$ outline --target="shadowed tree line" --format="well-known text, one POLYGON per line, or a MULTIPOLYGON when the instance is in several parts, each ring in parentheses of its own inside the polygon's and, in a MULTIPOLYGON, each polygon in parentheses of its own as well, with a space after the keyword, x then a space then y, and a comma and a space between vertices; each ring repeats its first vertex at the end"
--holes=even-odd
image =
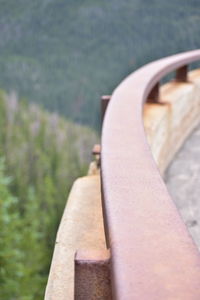
POLYGON ((56 111, 78 122, 97 127, 98 123, 99 97, 103 94, 110 94, 115 86, 128 74, 140 66, 152 60, 179 52, 194 49, 200 47, 200 17, 199 13, 200 5, 199 0, 175 0, 171 1, 159 0, 84 0, 68 1, 58 0, 0 0, 0 45, 1 49, 0 58, 0 85, 7 90, 15 90, 19 94, 26 97, 31 101, 37 101, 52 111, 56 111))

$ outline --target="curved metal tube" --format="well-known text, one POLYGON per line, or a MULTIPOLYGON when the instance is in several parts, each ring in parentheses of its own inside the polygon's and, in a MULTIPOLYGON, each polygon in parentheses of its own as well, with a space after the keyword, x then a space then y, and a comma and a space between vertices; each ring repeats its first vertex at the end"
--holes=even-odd
POLYGON ((143 105, 149 93, 155 85, 164 75, 184 65, 200 59, 200 49, 180 54, 174 55, 151 63, 141 68, 129 76, 117 87, 112 96, 104 119, 102 135, 102 179, 104 204, 104 215, 106 220, 109 244, 111 251, 111 263, 113 298, 122 300, 145 299, 200 299, 200 255, 179 215, 175 206, 168 193, 154 161, 145 136, 142 117, 143 105))

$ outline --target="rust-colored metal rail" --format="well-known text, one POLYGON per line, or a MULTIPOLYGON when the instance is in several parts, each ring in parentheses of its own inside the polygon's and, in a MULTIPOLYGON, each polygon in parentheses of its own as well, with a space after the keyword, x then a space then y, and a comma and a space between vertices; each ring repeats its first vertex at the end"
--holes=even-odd
POLYGON ((102 134, 102 155, 101 153, 104 216, 107 224, 107 238, 111 252, 111 270, 113 298, 118 300, 171 299, 200 299, 200 255, 179 215, 175 206, 169 195, 153 159, 146 138, 143 126, 142 114, 144 101, 155 96, 155 101, 159 100, 159 80, 169 72, 176 70, 176 81, 187 81, 187 64, 200 59, 200 50, 196 50, 158 60, 141 68, 129 76, 117 87, 112 96, 105 115, 102 134))

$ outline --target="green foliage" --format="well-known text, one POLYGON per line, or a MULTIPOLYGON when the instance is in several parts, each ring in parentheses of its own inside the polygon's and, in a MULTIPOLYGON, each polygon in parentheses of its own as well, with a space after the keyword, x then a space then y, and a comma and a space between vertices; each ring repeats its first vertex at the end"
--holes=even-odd
POLYGON ((199 13, 200 5, 199 0, 175 0, 171 1, 159 0, 83 0, 17 0, 0 0, 0 44, 1 48, 0 59, 0 85, 8 90, 15 90, 18 94, 26 97, 31 101, 36 101, 51 110, 59 112, 76 121, 92 125, 98 125, 99 99, 102 94, 109 94, 122 79, 126 75, 145 63, 158 58, 179 52, 194 49, 200 47, 200 29, 199 25, 200 17, 199 13))
POLYGON ((96 135, 90 129, 70 123, 56 115, 45 112, 35 105, 27 105, 26 101, 18 101, 15 94, 7 95, 0 91, 0 157, 4 157, 4 160, 0 159, 0 300, 36 300, 43 299, 46 282, 58 225, 64 208, 69 190, 75 178, 85 173, 89 159, 88 155, 89 150, 96 139, 96 135))
POLYGON ((10 299, 35 299, 41 296, 46 277, 43 269, 45 261, 47 265, 47 260, 45 252, 45 245, 42 234, 40 234, 38 221, 35 217, 38 211, 38 204, 32 192, 27 195, 27 202, 24 208, 23 216, 20 212, 19 207, 19 200, 10 193, 9 186, 11 179, 5 175, 4 161, 1 158, 0 163, 0 246, 0 298, 5 300, 10 299))

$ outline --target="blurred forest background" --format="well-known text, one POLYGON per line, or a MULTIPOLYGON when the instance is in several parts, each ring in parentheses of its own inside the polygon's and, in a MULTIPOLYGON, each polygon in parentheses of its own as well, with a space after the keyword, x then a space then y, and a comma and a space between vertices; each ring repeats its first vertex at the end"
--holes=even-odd
POLYGON ((0 85, 7 90, 13 90, 30 101, 36 101, 52 111, 56 111, 79 123, 98 127, 99 97, 103 94, 110 94, 115 86, 120 82, 123 77, 145 63, 164 56, 200 47, 200 13, 200 0, 176 0, 170 1, 158 0, 51 0, 0 0, 0 85))
POLYGON ((84 174, 87 170, 91 145, 97 140, 97 136, 91 129, 78 125, 73 124, 55 114, 46 112, 34 104, 28 105, 26 101, 18 101, 15 94, 8 95, 1 91, 0 96, 0 299, 6 300, 23 299, 43 299, 44 291, 48 273, 58 225, 62 214, 69 190, 75 178, 84 174))
POLYGON ((90 157, 89 155, 92 144, 98 140, 99 118, 99 99, 102 94, 110 94, 116 85, 128 74, 149 61, 175 53, 200 48, 200 0, 176 0, 172 1, 156 0, 36 0, 0 0, 0 89, 0 162, 0 300, 39 300, 43 298, 56 232, 70 187, 76 177, 85 174, 90 157))

